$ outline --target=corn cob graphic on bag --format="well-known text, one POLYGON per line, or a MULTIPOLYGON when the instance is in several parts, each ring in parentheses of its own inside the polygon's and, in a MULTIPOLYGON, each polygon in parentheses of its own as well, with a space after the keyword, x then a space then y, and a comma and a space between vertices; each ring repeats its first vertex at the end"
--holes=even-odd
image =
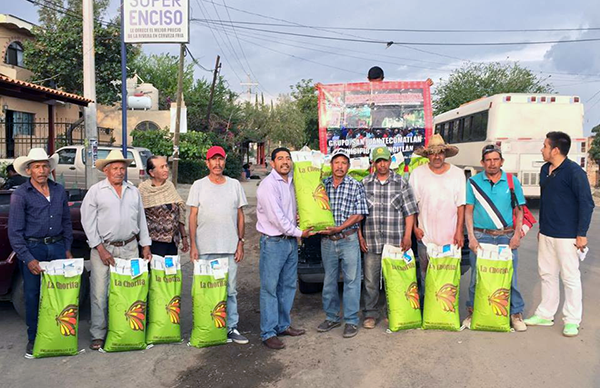
POLYGON ((385 282, 385 288, 388 312, 389 330, 393 332, 421 327, 422 321, 419 296, 417 284, 415 258, 411 249, 405 252, 400 248, 385 244, 383 249, 382 256, 382 269, 385 282))
POLYGON ((291 153, 294 164, 293 178, 299 217, 299 227, 303 230, 313 227, 315 231, 322 230, 335 224, 331 210, 329 200, 321 178, 321 174, 324 158, 320 152, 312 151, 300 151, 291 153))
POLYGON ((107 352, 113 352, 146 349, 146 329, 148 282, 148 263, 142 259, 121 259, 115 258, 115 265, 110 267, 109 303, 108 324, 108 332, 103 350, 107 352))
POLYGON ((58 356, 76 355, 78 351, 79 300, 81 281, 81 275, 84 269, 84 259, 65 259, 46 262, 39 262, 40 266, 43 270, 41 277, 40 299, 37 331, 33 353, 34 358, 58 356))
POLYGON ((150 263, 151 271, 149 276, 150 280, 148 300, 148 318, 146 338, 148 344, 153 344, 179 342, 181 341, 180 319, 181 307, 182 274, 179 256, 163 256, 153 255, 153 259, 150 263))
POLYGON ((228 258, 224 257, 212 260, 200 260, 194 261, 194 270, 192 290, 193 327, 190 340, 189 345, 200 348, 227 343, 227 293, 228 271, 228 258))
POLYGON ((473 314, 470 327, 472 330, 510 332, 510 293, 513 271, 512 252, 508 245, 497 245, 481 243, 477 255, 477 275, 473 314))
POLYGON ((457 246, 453 245, 438 246, 434 244, 428 244, 427 249, 429 260, 425 283, 425 299, 423 317, 423 328, 456 331, 460 331, 459 302, 459 292, 461 272, 460 271, 461 251, 457 246))

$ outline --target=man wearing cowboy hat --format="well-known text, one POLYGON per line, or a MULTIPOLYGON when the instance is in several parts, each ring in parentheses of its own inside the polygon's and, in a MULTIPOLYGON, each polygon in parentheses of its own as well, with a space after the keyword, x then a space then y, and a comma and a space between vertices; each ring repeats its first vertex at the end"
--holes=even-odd
POLYGON ((362 231, 359 230, 359 239, 360 247, 364 254, 364 291, 363 295, 364 309, 364 315, 363 328, 370 329, 375 327, 379 318, 379 312, 377 307, 380 291, 381 263, 381 255, 385 244, 401 247, 406 250, 410 248, 413 219, 418 209, 413 193, 407 182, 401 176, 390 170, 391 156, 387 146, 378 146, 371 151, 371 158, 375 172, 363 179, 368 206, 369 213, 364 222, 362 231))
POLYGON ((464 327, 470 327, 471 317, 473 308, 476 280, 476 266, 479 243, 485 243, 497 245, 508 245, 512 251, 513 263, 513 273, 510 296, 510 304, 511 324, 515 331, 521 332, 528 330, 521 315, 524 309, 524 301, 517 286, 518 248, 520 244, 521 233, 514 233, 521 230, 523 215, 522 207, 525 203, 525 198, 519 181, 516 176, 512 176, 516 206, 513 210, 513 199, 507 175, 502 169, 503 162, 502 151, 499 147, 493 144, 488 144, 482 150, 482 165, 484 170, 469 179, 466 189, 466 202, 465 217, 469 239, 471 275, 467 307, 469 315, 463 322, 464 327))
POLYGON ((427 157, 429 162, 416 168, 410 176, 409 182, 414 192, 418 206, 418 216, 413 228, 418 244, 418 251, 422 290, 423 293, 428 262, 427 244, 432 243, 438 246, 454 244, 462 248, 464 241, 464 228, 465 192, 466 180, 463 170, 445 161, 449 157, 455 156, 458 152, 458 148, 445 143, 441 135, 435 133, 429 142, 428 146, 417 149, 414 153, 420 156, 427 157))
POLYGON ((114 265, 114 257, 129 259, 139 257, 138 242, 142 249, 144 259, 149 261, 152 256, 150 251, 151 239, 149 235, 145 214, 141 197, 137 188, 124 180, 127 167, 133 160, 125 159, 120 150, 112 150, 107 157, 96 161, 96 168, 105 173, 106 179, 95 184, 90 188, 81 206, 81 221, 91 249, 90 261, 91 265, 90 283, 91 319, 90 331, 92 340, 91 349, 98 350, 103 346, 107 328, 107 307, 109 276, 109 265, 114 265))
POLYGON ((28 342, 26 350, 26 357, 31 359, 37 330, 41 268, 38 262, 58 259, 73 258, 70 252, 72 241, 72 227, 68 202, 68 195, 62 186, 48 179, 58 162, 58 154, 49 157, 42 148, 32 148, 27 157, 20 157, 15 160, 14 165, 16 172, 25 177, 30 178, 12 193, 8 226, 8 234, 11 246, 16 253, 19 260, 19 265, 24 284, 26 315, 26 321, 28 328, 28 342))

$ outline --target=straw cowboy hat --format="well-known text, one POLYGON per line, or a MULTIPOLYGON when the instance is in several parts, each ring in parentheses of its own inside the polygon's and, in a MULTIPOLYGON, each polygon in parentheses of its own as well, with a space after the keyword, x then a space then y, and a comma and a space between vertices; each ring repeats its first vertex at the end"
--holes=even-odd
POLYGON ((59 157, 57 153, 49 157, 46 152, 43 148, 32 148, 27 156, 23 156, 19 157, 14 161, 13 166, 18 174, 27 177, 31 177, 26 171, 30 163, 34 162, 47 161, 50 166, 50 171, 53 171, 57 166, 59 157))
POLYGON ((429 143, 427 147, 422 147, 414 151, 415 154, 426 157, 431 154, 435 154, 439 153, 444 152, 446 157, 452 157, 458 154, 459 150, 456 146, 446 144, 443 138, 440 134, 434 134, 429 143))
POLYGON ((104 169, 108 164, 116 162, 124 162, 128 167, 133 161, 133 159, 125 159, 121 151, 114 148, 107 156, 105 159, 98 159, 95 163, 96 168, 100 171, 103 172, 104 169))

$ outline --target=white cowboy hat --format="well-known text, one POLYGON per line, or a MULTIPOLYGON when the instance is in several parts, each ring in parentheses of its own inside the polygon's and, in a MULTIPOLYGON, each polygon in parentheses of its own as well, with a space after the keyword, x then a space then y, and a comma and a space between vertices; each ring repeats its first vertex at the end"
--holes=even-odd
POLYGON ((13 166, 18 174, 26 177, 30 177, 26 170, 31 162, 47 161, 50 166, 50 171, 53 171, 56 167, 58 163, 59 158, 58 154, 54 154, 50 158, 43 148, 32 148, 27 156, 23 156, 19 157, 14 161, 13 166))
POLYGON ((452 157, 458 154, 459 150, 456 146, 446 144, 443 138, 440 134, 434 134, 429 142, 427 147, 421 147, 414 151, 415 154, 426 157, 431 154, 435 154, 439 153, 444 152, 446 157, 452 157))
POLYGON ((133 161, 133 159, 125 159, 121 151, 116 149, 114 149, 107 155, 106 159, 100 159, 95 162, 95 165, 98 170, 102 172, 107 165, 114 162, 124 162, 128 167, 133 161))

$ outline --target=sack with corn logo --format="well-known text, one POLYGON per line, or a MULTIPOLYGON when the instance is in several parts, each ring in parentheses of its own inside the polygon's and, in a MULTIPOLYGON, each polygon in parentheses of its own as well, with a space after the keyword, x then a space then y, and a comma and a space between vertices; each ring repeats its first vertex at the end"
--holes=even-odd
POLYGON ((110 267, 109 303, 108 324, 108 332, 103 350, 107 352, 114 352, 147 349, 146 338, 147 306, 148 287, 148 263, 142 259, 123 259, 115 258, 115 265, 110 267))
POLYGON ((299 228, 303 230, 307 229, 311 227, 316 231, 322 230, 335 224, 331 210, 328 196, 322 181, 321 175, 324 157, 320 152, 312 151, 300 151, 291 153, 294 164, 294 171, 293 176, 299 219, 299 228))
POLYGON ((181 341, 180 319, 181 307, 182 274, 180 260, 179 256, 163 256, 154 255, 150 265, 151 269, 148 302, 148 318, 146 338, 148 344, 170 343, 181 341))
POLYGON ((422 321, 419 296, 417 284, 415 258, 411 249, 405 252, 402 249, 386 244, 383 249, 382 256, 382 270, 385 283, 385 288, 388 312, 389 330, 393 332, 421 327, 422 321))
POLYGON ((478 251, 476 264, 477 274, 473 313, 470 327, 472 330, 510 332, 510 292, 513 272, 512 251, 507 245, 497 245, 481 243, 478 251))
POLYGON ((453 245, 438 246, 430 243, 427 247, 429 259, 425 283, 425 299, 423 317, 423 329, 436 329, 454 331, 460 331, 459 302, 459 295, 461 271, 460 269, 461 255, 461 251, 457 246, 453 245))
POLYGON ((223 257, 212 260, 200 260, 194 261, 194 271, 192 289, 193 327, 190 340, 189 345, 200 348, 227 343, 227 308, 228 257, 223 257))
POLYGON ((77 355, 78 349, 79 298, 80 294, 81 276, 84 269, 84 259, 64 259, 38 263, 43 270, 41 276, 40 299, 37 332, 33 352, 35 358, 58 356, 77 355))

